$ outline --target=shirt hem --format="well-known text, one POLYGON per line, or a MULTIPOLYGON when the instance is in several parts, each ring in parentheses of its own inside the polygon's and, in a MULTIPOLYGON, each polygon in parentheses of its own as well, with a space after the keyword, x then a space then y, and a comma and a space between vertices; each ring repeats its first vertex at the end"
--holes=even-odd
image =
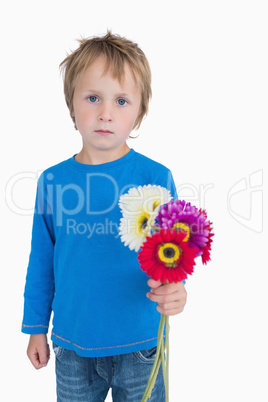
POLYGON ((70 350, 74 350, 78 355, 88 357, 95 357, 110 356, 122 354, 129 353, 142 350, 148 348, 153 347, 157 345, 157 337, 155 337, 144 340, 129 343, 121 345, 112 346, 94 347, 85 347, 65 339, 58 335, 56 335, 52 330, 51 335, 51 340, 57 344, 57 345, 70 350))

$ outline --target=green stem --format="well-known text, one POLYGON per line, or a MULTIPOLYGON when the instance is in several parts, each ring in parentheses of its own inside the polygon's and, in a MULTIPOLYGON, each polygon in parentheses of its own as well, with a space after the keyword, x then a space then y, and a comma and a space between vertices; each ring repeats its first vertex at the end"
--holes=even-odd
MULTIPOLYGON (((145 391, 144 397, 145 397, 144 401, 147 401, 151 396, 152 391, 154 387, 159 370, 161 362, 161 359, 160 354, 156 365, 156 370, 154 372, 148 388, 147 392, 145 391)), ((143 398, 142 401, 143 402, 143 398)))
POLYGON ((162 365, 163 375, 165 390, 167 386, 166 368, 165 359, 165 346, 164 341, 163 339, 161 350, 161 357, 162 365))
POLYGON ((169 400, 169 335, 170 329, 169 320, 169 316, 166 316, 166 338, 165 342, 166 356, 166 372, 165 370, 166 378, 166 383, 165 385, 166 389, 166 402, 170 401, 169 400))
POLYGON ((163 343, 163 336, 165 321, 165 317, 162 313, 161 316, 158 332, 157 347, 156 354, 153 366, 150 375, 144 394, 141 402, 145 402, 150 398, 152 390, 154 386, 159 369, 161 361, 160 355, 163 343))

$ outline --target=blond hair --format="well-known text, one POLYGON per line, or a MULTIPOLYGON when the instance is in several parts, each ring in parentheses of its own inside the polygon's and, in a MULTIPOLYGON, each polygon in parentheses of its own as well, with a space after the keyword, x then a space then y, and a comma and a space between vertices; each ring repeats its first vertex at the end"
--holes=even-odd
POLYGON ((104 74, 110 69, 113 77, 121 83, 124 78, 124 66, 126 61, 132 71, 134 79, 140 90, 141 94, 141 102, 139 114, 134 125, 133 129, 138 129, 143 119, 148 113, 150 99, 152 95, 151 84, 151 70, 146 56, 136 43, 118 35, 112 34, 110 30, 107 30, 107 34, 102 37, 93 37, 85 39, 78 39, 80 46, 63 60, 60 64, 60 68, 63 75, 65 100, 70 112, 71 116, 75 124, 73 105, 73 96, 78 77, 96 58, 102 55, 106 56, 106 66, 104 74))

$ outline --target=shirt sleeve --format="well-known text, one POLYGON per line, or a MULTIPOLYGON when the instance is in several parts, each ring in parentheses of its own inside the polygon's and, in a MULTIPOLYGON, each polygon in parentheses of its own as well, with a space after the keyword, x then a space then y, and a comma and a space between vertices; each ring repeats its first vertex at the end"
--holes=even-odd
POLYGON ((47 333, 52 309, 52 303, 54 295, 54 283, 53 260, 55 239, 53 230, 52 209, 48 199, 43 172, 39 178, 37 185, 35 207, 33 219, 32 232, 31 248, 28 265, 26 279, 24 294, 24 309, 22 325, 22 332, 28 334, 34 334, 47 333))
POLYGON ((168 190, 170 190, 171 196, 173 197, 173 201, 174 200, 178 199, 178 196, 176 187, 174 179, 171 171, 169 169, 168 174, 168 190))

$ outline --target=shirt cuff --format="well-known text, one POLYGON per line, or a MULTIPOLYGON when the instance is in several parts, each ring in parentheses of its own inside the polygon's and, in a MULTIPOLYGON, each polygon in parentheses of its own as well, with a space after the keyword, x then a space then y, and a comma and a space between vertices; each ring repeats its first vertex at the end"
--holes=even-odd
POLYGON ((32 335, 37 334, 47 334, 48 332, 49 327, 44 325, 26 325, 22 324, 21 332, 23 333, 32 335))

